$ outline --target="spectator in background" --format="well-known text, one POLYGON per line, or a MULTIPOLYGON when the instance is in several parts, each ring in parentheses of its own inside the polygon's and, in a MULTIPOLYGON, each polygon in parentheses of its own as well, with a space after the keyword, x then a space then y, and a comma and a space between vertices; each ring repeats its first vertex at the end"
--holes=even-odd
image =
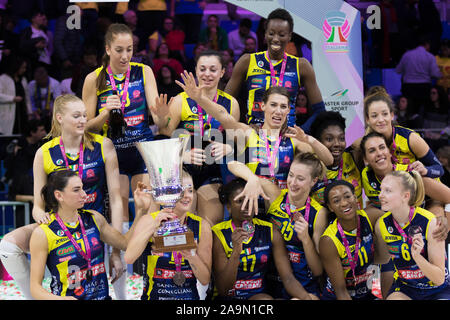
MULTIPOLYGON (((41 144, 41 140, 47 135, 45 128, 42 122, 38 120, 29 121, 22 137, 17 142, 12 153, 5 160, 5 167, 7 166, 12 179, 9 189, 8 197, 10 201, 20 201, 33 203, 33 164, 35 153, 41 144)), ((23 216, 24 212, 24 208, 20 205, 16 211, 17 227, 25 225, 23 216)), ((32 207, 30 207, 30 212, 31 214, 32 207)))
POLYGON ((450 145, 448 145, 442 147, 438 149, 436 155, 441 163, 444 169, 444 175, 440 177, 441 182, 445 184, 449 187, 450 187, 450 145))
POLYGON ((182 29, 183 29, 186 35, 185 43, 192 44, 198 43, 199 39, 199 35, 201 28, 202 19, 204 10, 206 6, 206 0, 171 0, 170 11, 170 17, 176 17, 178 21, 180 21, 182 29))
POLYGON ((98 63, 97 59, 98 59, 96 48, 92 46, 85 46, 84 49, 82 60, 80 64, 74 68, 73 72, 71 85, 71 89, 74 93, 76 95, 81 98, 84 81, 87 75, 96 69, 98 63))
POLYGON ((47 131, 50 131, 51 125, 51 119, 53 107, 53 103, 56 98, 61 95, 60 83, 55 79, 49 76, 45 66, 38 66, 34 72, 34 79, 29 83, 28 87, 31 100, 32 111, 33 117, 42 121, 47 131))
POLYGON ((408 107, 408 113, 410 116, 418 113, 420 106, 426 104, 430 93, 432 78, 440 78, 441 74, 436 63, 436 58, 429 52, 430 46, 430 41, 424 36, 419 37, 419 45, 415 48, 404 53, 399 63, 394 70, 402 76, 402 94, 409 99, 411 103, 408 107))
POLYGON ((255 38, 251 36, 247 36, 245 40, 244 49, 243 53, 241 54, 250 53, 255 53, 257 48, 257 43, 256 38, 255 38))
POLYGON ((175 79, 178 79, 179 77, 174 70, 174 69, 167 65, 163 65, 159 70, 159 71, 156 75, 158 91, 161 94, 167 94, 167 100, 169 101, 170 99, 183 91, 180 86, 175 83, 175 79))
POLYGON ((154 74, 158 74, 158 73, 160 69, 163 65, 167 65, 174 69, 177 75, 177 81, 180 77, 180 75, 184 70, 184 69, 180 61, 176 60, 177 59, 170 58, 170 51, 167 44, 163 43, 158 47, 155 58, 153 60, 153 70, 154 74))
POLYGON ((444 129, 450 127, 450 107, 447 95, 444 89, 439 86, 433 86, 430 91, 429 96, 429 102, 421 108, 421 118, 423 122, 422 128, 425 129, 424 136, 425 141, 429 144, 431 149, 435 151, 442 146, 448 145, 448 137, 443 136, 441 133, 444 129), (430 131, 434 129, 439 131, 430 131))
POLYGON ((435 5, 433 0, 419 0, 417 6, 420 19, 419 28, 421 32, 427 35, 430 39, 430 47, 429 51, 434 55, 438 53, 440 45, 440 41, 443 30, 441 21, 440 14, 435 5))
POLYGON ((149 45, 149 54, 152 59, 153 59, 159 46, 164 42, 165 42, 165 38, 168 33, 173 30, 174 22, 174 20, 170 17, 166 17, 162 25, 158 27, 158 29, 150 35, 148 39, 149 45))
POLYGON ((140 46, 140 41, 139 37, 133 34, 133 55, 131 59, 132 62, 136 62, 145 64, 146 65, 151 66, 151 61, 145 48, 139 51, 138 49, 140 46))
POLYGON ((308 99, 305 91, 303 90, 299 90, 296 101, 295 109, 296 121, 296 125, 300 127, 302 125, 306 122, 309 117, 311 113, 309 109, 308 103, 308 99))
POLYGON ((6 61, 6 72, 0 76, 0 134, 6 135, 15 134, 20 134, 24 133, 25 128, 28 118, 32 111, 30 97, 28 89, 28 83, 25 76, 27 68, 27 62, 22 58, 11 56, 6 61))
POLYGON ((222 78, 220 79, 218 87, 220 90, 224 90, 225 87, 227 83, 231 77, 234 66, 234 54, 233 50, 229 48, 230 49, 223 50, 222 53, 223 64, 225 71, 225 72, 222 78))
POLYGON ((167 7, 166 0, 140 0, 137 6, 137 27, 144 31, 144 38, 148 39, 149 36, 163 24, 163 20, 167 15, 167 7))
POLYGON ((219 20, 217 15, 211 14, 207 20, 206 27, 201 30, 199 36, 199 41, 207 44, 208 48, 213 50, 220 51, 224 50, 228 48, 228 36, 226 30, 225 30, 219 26, 219 20))
POLYGON ((441 43, 440 51, 438 55, 436 55, 436 61, 442 76, 437 82, 438 85, 442 86, 445 90, 449 90, 450 88, 450 40, 448 39, 443 39, 441 43))
POLYGON ((409 102, 408 100, 409 99, 404 96, 400 96, 398 100, 396 105, 394 115, 395 113, 395 120, 399 126, 408 127, 414 128, 408 125, 408 123, 407 110, 409 102))
POLYGON ((193 57, 187 60, 184 66, 187 71, 192 73, 195 74, 196 62, 199 55, 201 53, 206 50, 207 50, 207 48, 206 44, 201 43, 197 43, 194 48, 193 51, 193 57))
POLYGON ((56 63, 59 65, 59 74, 61 80, 72 76, 72 70, 74 66, 80 63, 82 56, 82 35, 81 30, 76 28, 70 29, 67 26, 67 20, 69 17, 69 13, 58 18, 56 22, 54 34, 54 43, 56 63))
POLYGON ((37 11, 33 13, 31 20, 31 25, 23 30, 20 35, 20 47, 22 55, 30 58, 32 71, 34 70, 39 63, 45 64, 48 68, 52 66, 52 62, 51 57, 53 53, 53 33, 47 30, 47 26, 48 22, 45 13, 37 11))
POLYGON ((0 38, 3 42, 0 59, 1 61, 12 54, 16 56, 19 52, 19 40, 16 33, 14 33, 15 24, 15 20, 11 17, 3 14, 4 15, 0 15, 0 38))
POLYGON ((76 3, 82 10, 81 19, 81 29, 82 33, 85 43, 94 44, 97 40, 97 22, 99 17, 98 12, 98 4, 95 2, 80 2, 76 3))
POLYGON ((180 29, 176 22, 173 18, 169 17, 164 20, 164 24, 168 24, 165 27, 169 29, 169 31, 165 37, 165 41, 167 44, 171 53, 171 57, 172 57, 184 63, 186 61, 184 43, 186 37, 184 31, 180 29))
POLYGON ((233 50, 236 58, 240 57, 244 51, 246 44, 246 39, 250 36, 254 39, 255 43, 255 50, 251 52, 256 52, 257 44, 256 40, 257 36, 255 32, 251 31, 252 26, 252 22, 249 18, 245 18, 241 20, 238 29, 231 31, 228 35, 228 42, 229 48, 233 50))
POLYGON ((136 12, 133 10, 128 10, 123 14, 124 22, 130 29, 132 31, 133 35, 137 36, 139 41, 138 42, 139 44, 137 48, 134 52, 145 50, 147 45, 147 41, 146 32, 140 28, 138 26, 138 18, 136 12))

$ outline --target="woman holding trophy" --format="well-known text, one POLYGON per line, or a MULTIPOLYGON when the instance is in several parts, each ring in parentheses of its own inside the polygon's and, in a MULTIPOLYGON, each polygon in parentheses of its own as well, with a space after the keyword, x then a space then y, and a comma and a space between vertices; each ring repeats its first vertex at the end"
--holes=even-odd
MULTIPOLYGON (((184 83, 177 82, 193 100, 200 104, 205 111, 220 122, 224 129, 233 129, 238 154, 244 156, 244 161, 254 174, 267 179, 281 188, 285 188, 290 165, 296 152, 315 152, 319 158, 327 165, 331 165, 334 161, 331 152, 316 139, 304 133, 302 129, 296 126, 287 128, 287 119, 289 112, 289 93, 284 87, 271 87, 265 92, 261 108, 264 112, 264 125, 257 131, 248 125, 238 121, 229 114, 222 106, 207 98, 204 89, 205 85, 197 85, 192 74, 186 72, 181 75, 184 83)), ((259 210, 257 201, 249 203, 249 210, 259 210)))
MULTIPOLYGON (((36 151, 33 167, 34 193, 33 219, 37 222, 17 229, 4 236, 0 246, 2 262, 7 270, 13 277, 27 299, 32 299, 29 287, 29 264, 25 253, 29 251, 29 243, 32 232, 40 224, 50 222, 50 216, 45 210, 45 205, 40 195, 49 175, 53 172, 65 169, 70 169, 77 172, 83 181, 83 189, 87 194, 84 209, 91 209, 106 215, 104 203, 106 197, 104 190, 107 185, 111 215, 111 225, 121 233, 122 227, 122 203, 120 199, 119 173, 116 152, 110 139, 96 134, 89 133, 85 130, 86 122, 86 109, 82 100, 73 95, 64 95, 56 98, 53 111, 52 128, 48 137, 53 138, 36 151)), ((118 278, 123 274, 123 267, 118 254, 112 254, 110 260, 110 265, 114 267, 118 278)), ((117 279, 113 279, 114 284, 117 279)))
MULTIPOLYGON (((219 162, 225 155, 233 151, 231 146, 224 144, 225 133, 222 125, 218 120, 203 110, 202 105, 196 101, 185 91, 173 98, 169 105, 169 116, 166 127, 160 128, 160 133, 169 136, 190 136, 190 150, 186 152, 186 168, 192 176, 197 197, 197 213, 213 225, 223 221, 223 207, 218 198, 217 190, 222 184, 221 166, 219 162)), ((218 85, 225 72, 225 67, 221 53, 211 50, 207 50, 198 55, 195 71, 197 80, 204 89, 205 96, 208 100, 213 101, 223 107, 226 111, 235 121, 239 121, 240 111, 237 100, 230 95, 218 89, 218 85)))
POLYGON ((211 266, 212 238, 210 225, 207 221, 189 211, 191 207, 194 197, 193 180, 187 172, 183 171, 182 178, 183 192, 173 208, 168 207, 156 212, 149 211, 152 200, 150 195, 145 192, 146 186, 141 185, 141 189, 135 193, 135 206, 143 215, 138 222, 131 238, 125 254, 125 261, 130 264, 142 255, 144 259, 144 278, 142 300, 166 300, 170 299, 199 300, 199 293, 197 287, 197 280, 203 285, 209 284, 211 275, 211 266), (169 251, 164 252, 158 251, 154 240, 165 221, 180 220, 181 226, 187 226, 193 233, 197 248, 189 250, 169 251))

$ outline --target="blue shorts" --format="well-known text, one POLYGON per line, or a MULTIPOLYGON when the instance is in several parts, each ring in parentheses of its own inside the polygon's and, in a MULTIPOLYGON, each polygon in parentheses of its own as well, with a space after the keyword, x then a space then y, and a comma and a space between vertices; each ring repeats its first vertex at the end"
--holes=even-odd
POLYGON ((140 174, 143 174, 148 172, 144 161, 142 157, 136 147, 132 145, 132 147, 121 149, 116 149, 117 157, 118 158, 119 172, 122 175, 132 176, 140 174))
POLYGON ((388 263, 381 265, 380 271, 383 272, 394 272, 395 270, 394 264, 392 259, 390 259, 390 261, 388 263))
POLYGON ((443 285, 435 289, 423 289, 412 287, 407 285, 402 281, 398 279, 393 284, 389 291, 388 296, 394 292, 400 292, 404 294, 413 300, 450 300, 450 284, 448 278, 443 285))

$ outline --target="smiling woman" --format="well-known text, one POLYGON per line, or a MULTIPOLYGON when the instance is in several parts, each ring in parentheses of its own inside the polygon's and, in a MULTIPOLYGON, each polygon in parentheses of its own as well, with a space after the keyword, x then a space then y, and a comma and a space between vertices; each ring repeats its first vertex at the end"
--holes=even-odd
POLYGON ((216 300, 246 300, 273 299, 266 286, 266 276, 272 256, 284 287, 289 295, 298 299, 310 300, 319 298, 307 292, 293 274, 284 241, 278 229, 273 227, 273 224, 254 217, 253 213, 242 207, 243 198, 236 198, 244 189, 245 181, 241 179, 234 179, 219 190, 220 198, 231 214, 231 219, 220 223, 213 227, 213 268, 217 290, 216 300))
POLYGON ((374 247, 373 228, 376 218, 368 215, 364 210, 358 210, 358 206, 353 185, 343 180, 335 180, 325 188, 325 200, 329 210, 335 214, 337 218, 327 228, 320 239, 319 248, 320 256, 326 272, 328 276, 326 285, 323 292, 322 299, 327 300, 374 300, 375 297, 368 286, 368 280, 373 270, 369 268, 374 262, 374 247))
POLYGON ((264 93, 269 87, 278 86, 285 87, 289 93, 289 109, 288 126, 294 126, 296 118, 295 113, 295 101, 300 87, 304 86, 313 112, 310 118, 301 126, 307 133, 311 124, 317 114, 325 110, 320 90, 317 84, 314 71, 308 60, 304 58, 299 58, 286 53, 286 47, 291 39, 294 25, 292 16, 287 10, 279 8, 271 12, 268 16, 265 27, 265 39, 268 47, 266 51, 242 55, 236 63, 229 81, 224 91, 238 98, 240 90, 244 90, 247 100, 247 123, 261 125, 265 122, 263 111, 261 107, 264 93))

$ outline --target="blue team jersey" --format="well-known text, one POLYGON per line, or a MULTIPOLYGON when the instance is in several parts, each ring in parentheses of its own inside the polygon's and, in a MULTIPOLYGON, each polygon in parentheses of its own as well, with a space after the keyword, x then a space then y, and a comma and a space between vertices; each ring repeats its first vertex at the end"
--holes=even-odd
MULTIPOLYGON (((149 118, 148 103, 145 94, 145 76, 144 69, 145 65, 140 63, 130 62, 130 80, 127 94, 127 98, 124 111, 124 118, 128 125, 124 137, 112 140, 117 150, 124 149, 134 146, 134 142, 151 141, 153 138, 153 134, 149 126, 149 118)), ((97 112, 99 113, 106 107, 106 100, 108 96, 112 95, 112 89, 108 74, 105 75, 106 83, 106 90, 102 91, 97 91, 97 112)), ((125 73, 122 77, 114 76, 119 96, 122 96, 122 92, 125 80, 125 73)), ((107 135, 108 127, 108 122, 103 127, 103 135, 107 135)), ((98 76, 103 67, 94 70, 98 76)))
MULTIPOLYGON (((200 135, 199 118, 198 107, 197 103, 193 100, 184 92, 179 94, 182 98, 182 105, 180 122, 177 129, 184 129, 188 131, 192 135, 200 135)), ((220 90, 217 90, 217 99, 216 103, 224 107, 227 112, 231 115, 232 109, 232 96, 220 90)), ((217 120, 211 116, 210 128, 219 130, 219 131, 223 132, 223 128, 218 120, 217 120)), ((208 116, 204 110, 203 112, 203 120, 204 126, 206 125, 208 116)))
MULTIPOLYGON (((395 268, 394 279, 398 282, 407 287, 424 292, 426 291, 427 295, 437 293, 444 289, 448 290, 448 272, 446 269, 446 281, 440 286, 436 285, 426 277, 417 265, 411 255, 411 246, 408 242, 404 240, 394 224, 392 212, 388 212, 379 219, 380 232, 383 239, 386 243, 395 268)), ((429 235, 428 228, 431 220, 435 218, 434 214, 420 207, 416 207, 411 222, 406 224, 403 228, 407 236, 411 226, 421 226, 424 244, 422 255, 428 261, 428 239, 429 235)))
MULTIPOLYGON (((248 123, 255 123, 262 124, 264 121, 264 113, 261 108, 262 100, 264 92, 271 86, 271 75, 269 59, 266 51, 250 54, 250 60, 248 70, 246 76, 246 88, 248 93, 247 110, 248 110, 247 117, 248 123)), ((298 91, 300 87, 300 72, 299 68, 300 58, 287 54, 287 61, 283 81, 280 85, 280 75, 282 64, 282 60, 274 64, 275 76, 277 82, 276 85, 284 87, 288 90, 290 97, 289 101, 290 109, 288 117, 288 126, 294 126, 296 118, 295 113, 295 104, 298 91)))
MULTIPOLYGON (((259 293, 265 293, 265 275, 268 269, 268 263, 272 256, 273 224, 256 218, 252 219, 255 229, 253 236, 243 243, 235 284, 228 294, 228 298, 242 300, 246 300, 259 293)), ((231 256, 233 250, 232 245, 232 235, 234 228, 230 219, 213 226, 212 230, 220 241, 227 257, 231 256)))
MULTIPOLYGON (((106 183, 105 162, 103 148, 104 137, 96 134, 91 134, 93 137, 93 150, 90 149, 84 145, 84 160, 82 181, 83 183, 83 189, 87 195, 83 209, 91 209, 103 214, 105 214, 105 198, 106 183)), ((41 148, 43 155, 44 172, 48 175, 55 171, 67 169, 60 147, 60 137, 56 137, 44 144, 41 148)), ((78 172, 78 167, 79 161, 78 156, 74 158, 67 154, 67 157, 70 170, 78 172)))
MULTIPOLYGON (((99 300, 110 299, 109 292, 109 287, 104 262, 104 245, 100 238, 100 232, 94 217, 91 213, 85 210, 79 210, 79 214, 83 222, 91 250, 91 268, 93 276, 91 281, 86 281, 87 262, 81 255, 66 236, 57 221, 54 215, 50 215, 51 220, 49 224, 41 224, 39 227, 43 229, 47 237, 48 249, 47 266, 50 272, 52 278, 50 286, 51 292, 56 295, 63 296, 73 296, 80 300, 99 300)), ((85 244, 82 235, 80 223, 78 221, 75 226, 65 224, 69 231, 80 246, 86 253, 85 244)))
MULTIPOLYGON (((197 289, 197 280, 191 267, 188 261, 182 258, 181 265, 181 271, 184 275, 186 279, 185 283, 181 286, 177 286, 173 281, 173 277, 176 271, 174 252, 156 253, 152 253, 152 243, 150 240, 142 255, 144 262, 143 293, 140 300, 199 300, 199 295, 197 289)), ((199 243, 202 224, 202 218, 193 214, 188 212, 186 216, 186 225, 194 233, 194 239, 199 243)), ((154 218, 160 211, 151 214, 154 218)))
MULTIPOLYGON (((327 228, 321 237, 329 237, 334 243, 338 252, 342 265, 347 289, 351 297, 356 300, 367 299, 373 299, 374 297, 367 285, 367 281, 373 274, 369 267, 373 264, 374 258, 374 248, 373 227, 366 213, 362 210, 358 210, 357 213, 360 219, 361 237, 361 241, 359 246, 358 259, 354 276, 351 269, 350 264, 342 238, 337 227, 337 219, 330 225, 327 228)), ((324 299, 335 299, 334 289, 329 278, 327 278, 327 282, 323 294, 324 299)), ((351 255, 354 256, 356 241, 356 234, 351 233, 344 231, 345 236, 349 243, 351 255)))
MULTIPOLYGON (((248 140, 244 150, 245 164, 254 174, 264 178, 270 178, 269 159, 266 149, 266 145, 264 139, 259 136, 257 132, 253 130, 248 140)), ((275 177, 278 181, 278 185, 282 189, 286 188, 287 178, 288 173, 295 154, 295 147, 291 138, 282 138, 278 151, 278 155, 275 159, 275 177)), ((268 140, 271 153, 274 152, 273 147, 276 143, 276 139, 272 137, 268 137, 268 140)), ((262 129, 259 134, 264 134, 262 129)))
MULTIPOLYGON (((318 284, 313 275, 308 265, 302 242, 300 241, 294 228, 295 223, 288 214, 286 208, 286 197, 288 193, 288 189, 284 189, 274 202, 270 206, 268 210, 268 214, 272 223, 279 228, 284 239, 289 256, 293 272, 296 278, 308 292, 318 294, 318 284)), ((318 202, 311 198, 309 215, 308 220, 308 232, 312 240, 316 221, 319 211, 323 208, 318 202)), ((291 210, 292 215, 296 212, 300 212, 305 217, 306 204, 305 206, 291 210)), ((283 290, 283 295, 287 298, 285 290, 283 290)))

